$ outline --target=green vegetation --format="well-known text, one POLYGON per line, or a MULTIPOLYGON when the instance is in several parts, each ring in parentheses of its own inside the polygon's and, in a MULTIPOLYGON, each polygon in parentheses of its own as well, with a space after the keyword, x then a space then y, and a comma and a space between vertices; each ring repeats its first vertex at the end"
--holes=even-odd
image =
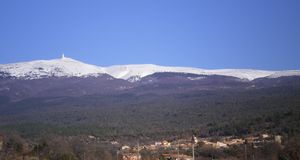
POLYGON ((151 94, 145 95, 122 94, 113 96, 107 95, 100 95, 72 98, 68 97, 60 98, 29 99, 19 102, 12 103, 0 107, 0 129, 4 132, 8 132, 12 131, 21 133, 22 136, 29 137, 39 136, 48 133, 52 133, 62 135, 95 135, 104 139, 118 137, 153 137, 160 138, 164 136, 168 137, 174 135, 189 133, 194 133, 201 136, 211 136, 242 135, 264 131, 274 134, 294 135, 300 133, 300 89, 294 88, 268 88, 270 89, 252 90, 245 91, 235 90, 224 90, 204 91, 185 94, 158 95, 151 94))

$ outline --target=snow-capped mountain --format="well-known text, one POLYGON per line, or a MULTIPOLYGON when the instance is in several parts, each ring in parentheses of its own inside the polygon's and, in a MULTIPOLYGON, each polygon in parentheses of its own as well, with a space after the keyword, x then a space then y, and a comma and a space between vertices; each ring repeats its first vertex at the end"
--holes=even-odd
POLYGON ((79 61, 69 58, 68 58, 63 55, 61 59, 47 60, 42 60, 27 62, 16 63, 3 65, 0 65, 0 72, 6 73, 7 74, 13 77, 31 79, 36 79, 46 77, 50 77, 54 76, 59 77, 72 77, 72 76, 76 77, 91 76, 91 75, 96 76, 105 73, 104 69, 100 67, 83 63, 79 61))
POLYGON ((101 74, 109 74, 115 78, 129 80, 139 80, 139 79, 152 74, 160 72, 188 73, 202 75, 218 75, 236 77, 242 79, 253 80, 259 78, 267 77, 272 78, 277 78, 283 76, 287 76, 300 75, 300 70, 284 71, 267 71, 263 70, 241 69, 224 69, 208 70, 196 68, 180 67, 168 67, 149 64, 123 65, 119 65, 107 67, 101 67, 84 63, 70 58, 68 58, 63 55, 61 59, 46 60, 42 60, 9 64, 0 65, 0 73, 3 74, 8 75, 12 77, 30 79, 37 79, 45 77, 80 77, 97 76, 101 74))
POLYGON ((252 80, 258 78, 269 76, 277 72, 273 71, 254 70, 248 69, 228 69, 206 70, 197 68, 179 67, 170 67, 160 66, 149 64, 141 64, 139 65, 125 65, 113 66, 105 68, 106 72, 116 78, 127 79, 128 79, 132 77, 139 77, 141 78, 155 73, 162 72, 186 73, 189 73, 201 75, 219 75, 236 77, 241 79, 245 79, 252 80))

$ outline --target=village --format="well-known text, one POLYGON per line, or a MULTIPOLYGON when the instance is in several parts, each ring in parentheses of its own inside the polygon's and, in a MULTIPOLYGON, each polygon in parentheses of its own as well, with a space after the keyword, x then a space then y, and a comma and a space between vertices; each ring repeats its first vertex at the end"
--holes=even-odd
MULTIPOLYGON (((231 136, 214 138, 210 137, 203 138, 194 136, 190 138, 182 139, 166 140, 156 141, 150 142, 146 144, 139 143, 133 144, 127 144, 116 141, 117 140, 105 142, 108 143, 116 149, 116 156, 117 160, 140 160, 144 159, 141 153, 145 151, 152 154, 157 156, 150 158, 153 159, 158 160, 162 159, 167 160, 194 160, 200 158, 195 156, 195 148, 199 146, 203 148, 210 148, 216 150, 223 150, 229 148, 233 146, 251 146, 252 149, 258 149, 264 145, 264 144, 273 143, 280 145, 282 144, 282 135, 258 134, 260 135, 253 136, 237 137, 231 136)), ((103 143, 95 136, 90 135, 85 138, 86 143, 103 143)), ((0 137, 0 152, 3 147, 3 137, 0 137)))
POLYGON ((260 148, 263 144, 270 143, 276 143, 281 145, 282 141, 282 136, 278 135, 262 134, 254 136, 248 136, 241 138, 231 136, 223 137, 219 137, 217 140, 212 138, 197 138, 196 136, 192 136, 192 138, 188 139, 180 139, 171 141, 167 140, 157 141, 151 144, 144 145, 138 144, 132 146, 123 144, 123 145, 116 141, 111 141, 110 143, 116 146, 120 146, 120 150, 118 152, 118 159, 123 160, 141 160, 141 155, 140 153, 143 149, 152 153, 159 152, 164 152, 156 159, 177 160, 195 160, 194 149, 198 144, 204 147, 209 147, 215 149, 225 149, 235 145, 237 146, 240 145, 250 144, 254 150, 255 149, 260 148), (192 151, 190 155, 185 153, 189 152, 187 151, 192 151))

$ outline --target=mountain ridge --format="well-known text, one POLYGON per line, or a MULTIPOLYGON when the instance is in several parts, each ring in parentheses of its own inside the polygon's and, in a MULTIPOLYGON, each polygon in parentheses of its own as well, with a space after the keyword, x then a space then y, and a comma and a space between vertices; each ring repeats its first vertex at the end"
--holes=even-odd
POLYGON ((139 64, 119 65, 115 65, 106 67, 102 67, 94 65, 84 63, 80 61, 70 58, 63 56, 59 59, 43 60, 39 60, 24 62, 5 64, 0 64, 0 75, 26 79, 38 79, 46 77, 86 77, 91 76, 96 77, 102 74, 108 74, 115 78, 127 80, 132 81, 137 81, 146 76, 156 73, 162 72, 183 73, 190 73, 200 75, 216 75, 229 76, 249 80, 254 80, 254 79, 267 77, 268 78, 276 78, 284 76, 300 76, 300 70, 272 71, 265 70, 243 69, 206 69, 187 67, 176 67, 162 66, 151 64, 139 64))

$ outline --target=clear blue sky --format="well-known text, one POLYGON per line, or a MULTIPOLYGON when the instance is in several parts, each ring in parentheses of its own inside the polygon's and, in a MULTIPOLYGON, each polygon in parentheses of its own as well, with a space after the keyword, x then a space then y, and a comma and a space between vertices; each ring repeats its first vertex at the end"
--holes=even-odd
POLYGON ((85 62, 102 66, 107 66, 117 64, 149 63, 162 65, 179 66, 187 66, 205 68, 246 68, 280 70, 287 69, 300 69, 300 0, 294 0, 117 0, 46 0, 0 0, 0 64, 7 63, 40 59, 50 59, 59 57, 62 52, 68 56, 85 62))

